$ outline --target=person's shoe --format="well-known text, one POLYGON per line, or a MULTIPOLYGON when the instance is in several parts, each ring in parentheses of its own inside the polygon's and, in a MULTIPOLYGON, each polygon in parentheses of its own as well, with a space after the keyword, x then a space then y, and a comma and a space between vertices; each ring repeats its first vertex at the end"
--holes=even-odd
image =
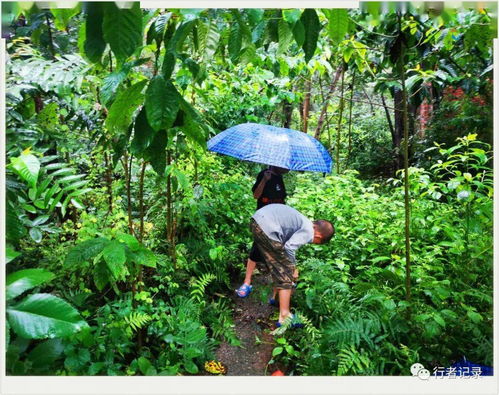
POLYGON ((241 298, 246 298, 250 294, 252 290, 252 286, 251 285, 243 284, 236 290, 235 291, 237 295, 241 298))
MULTIPOLYGON (((296 328, 294 329, 303 328, 304 326, 304 324, 300 322, 299 321, 293 314, 289 319, 291 322, 292 323, 288 326, 291 328, 296 328)), ((276 328, 279 328, 284 325, 284 322, 281 322, 277 321, 276 324, 276 328)), ((285 319, 288 320, 288 318, 285 319)))
POLYGON ((279 302, 277 300, 273 298, 269 298, 268 303, 271 306, 277 307, 279 306, 279 302))

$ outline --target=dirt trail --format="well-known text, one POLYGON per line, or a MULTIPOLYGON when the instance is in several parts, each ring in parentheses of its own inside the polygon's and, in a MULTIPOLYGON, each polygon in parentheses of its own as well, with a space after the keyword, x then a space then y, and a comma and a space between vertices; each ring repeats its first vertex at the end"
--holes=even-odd
MULTIPOLYGON (((270 291, 269 280, 263 275, 259 274, 253 276, 253 292, 246 298, 240 298, 234 293, 232 297, 235 303, 234 320, 236 333, 241 342, 241 346, 232 346, 226 342, 222 343, 216 353, 217 359, 227 366, 227 376, 240 376, 269 375, 273 372, 266 372, 267 364, 271 357, 272 351, 274 346, 273 337, 269 332, 273 327, 271 317, 276 310, 267 303, 267 296, 270 291)), ((233 284, 233 289, 236 289, 240 284, 233 284)))

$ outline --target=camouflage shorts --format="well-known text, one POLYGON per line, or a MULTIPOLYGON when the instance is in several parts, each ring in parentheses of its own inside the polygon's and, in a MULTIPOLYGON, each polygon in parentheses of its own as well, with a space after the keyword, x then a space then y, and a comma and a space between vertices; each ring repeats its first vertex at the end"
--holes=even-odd
POLYGON ((293 275, 295 269, 295 265, 291 261, 285 251, 282 243, 270 239, 263 231, 253 218, 251 218, 250 225, 250 229, 253 234, 255 244, 264 258, 267 267, 271 275, 275 287, 279 289, 292 289, 294 280, 293 275))

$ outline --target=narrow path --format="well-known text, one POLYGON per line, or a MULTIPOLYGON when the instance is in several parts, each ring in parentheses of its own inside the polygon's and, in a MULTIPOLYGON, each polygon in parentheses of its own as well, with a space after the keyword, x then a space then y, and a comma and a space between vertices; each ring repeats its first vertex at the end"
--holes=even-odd
MULTIPOLYGON (((273 336, 269 333, 272 328, 272 323, 271 316, 277 310, 267 304, 267 296, 270 290, 269 279, 262 275, 258 274, 253 276, 253 291, 248 298, 240 298, 234 293, 232 297, 235 303, 234 319, 235 329, 237 335, 241 342, 241 346, 232 346, 226 342, 222 343, 216 353, 217 357, 227 368, 227 376, 239 376, 270 375, 272 372, 266 372, 267 364, 270 359, 274 345, 273 336)), ((236 289, 240 284, 233 284, 233 289, 236 289)))

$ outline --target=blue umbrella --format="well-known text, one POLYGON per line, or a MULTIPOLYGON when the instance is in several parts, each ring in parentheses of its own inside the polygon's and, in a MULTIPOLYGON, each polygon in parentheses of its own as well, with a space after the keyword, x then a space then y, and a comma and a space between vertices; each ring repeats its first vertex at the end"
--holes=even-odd
POLYGON ((281 167, 291 170, 306 171, 313 171, 331 173, 332 158, 321 143, 311 136, 295 130, 254 123, 247 123, 234 126, 220 133, 208 141, 207 145, 209 150, 234 157, 243 160, 281 167))

